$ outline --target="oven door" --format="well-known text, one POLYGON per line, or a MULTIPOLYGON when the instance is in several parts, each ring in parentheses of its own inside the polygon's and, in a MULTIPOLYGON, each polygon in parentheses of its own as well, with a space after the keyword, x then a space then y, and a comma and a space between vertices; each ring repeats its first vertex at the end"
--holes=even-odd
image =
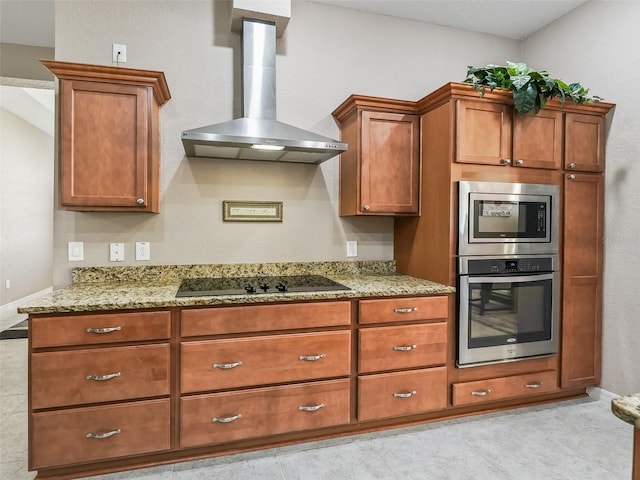
POLYGON ((559 278, 556 272, 519 275, 487 275, 481 276, 459 275, 459 318, 458 366, 466 366, 482 363, 491 363, 557 353, 558 346, 559 292, 559 278))

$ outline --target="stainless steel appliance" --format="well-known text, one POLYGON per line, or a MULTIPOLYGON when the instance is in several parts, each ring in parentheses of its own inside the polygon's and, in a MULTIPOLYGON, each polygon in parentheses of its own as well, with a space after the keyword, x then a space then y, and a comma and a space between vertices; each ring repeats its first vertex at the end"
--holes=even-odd
POLYGON ((558 185, 459 181, 459 227, 458 256, 473 255, 551 254, 558 252, 558 237, 559 189, 558 185))
POLYGON ((463 367, 553 354, 558 352, 560 280, 557 255, 513 255, 494 257, 483 256, 459 257, 458 295, 459 299, 458 320, 458 366, 463 367))
POLYGON ((296 276, 271 276, 237 277, 197 278, 183 279, 175 296, 179 297, 238 295, 247 295, 273 293, 328 291, 350 290, 350 288, 320 275, 300 275, 296 276))

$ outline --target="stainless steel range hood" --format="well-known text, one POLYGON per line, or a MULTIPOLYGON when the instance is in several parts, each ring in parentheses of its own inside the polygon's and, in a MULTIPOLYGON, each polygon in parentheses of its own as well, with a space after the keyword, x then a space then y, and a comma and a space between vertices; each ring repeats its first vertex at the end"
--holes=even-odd
POLYGON ((226 159, 249 160, 259 160, 314 164, 322 162, 347 150, 347 144, 280 122, 276 120, 276 28, 274 23, 244 18, 243 26, 243 117, 226 122, 188 130, 182 132, 182 140, 187 157, 212 157, 226 159))

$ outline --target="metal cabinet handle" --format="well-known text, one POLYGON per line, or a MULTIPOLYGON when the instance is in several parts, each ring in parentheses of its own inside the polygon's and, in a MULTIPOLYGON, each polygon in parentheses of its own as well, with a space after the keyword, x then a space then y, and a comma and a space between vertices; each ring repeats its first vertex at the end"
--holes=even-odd
POLYGON ((138 198, 136 201, 137 204, 139 205, 143 205, 144 203, 144 199, 142 198, 138 198))
POLYGON ((409 398, 417 394, 418 393, 414 390, 409 392, 403 393, 393 393, 393 397, 396 398, 409 398))
POLYGON ((96 433, 90 432, 85 435, 86 438, 95 439, 105 439, 117 434, 121 434, 121 429, 116 429, 108 432, 100 433, 96 433))
POLYGON ((569 174, 568 176, 567 174, 567 178, 570 180, 574 180, 576 178, 575 174, 569 174))
POLYGON ((363 208, 363 210, 368 211, 370 210, 370 205, 364 205, 363 208))
POLYGON ((316 361, 326 357, 326 354, 320 354, 318 355, 310 355, 312 356, 301 355, 297 358, 299 358, 299 360, 308 361, 316 361))
POLYGON ((121 376, 121 372, 115 372, 115 373, 103 375, 88 375, 86 376, 86 380, 100 381, 104 381, 112 379, 121 376))
POLYGON ((473 396, 486 396, 490 394, 491 393, 491 389, 484 389, 486 390, 476 391, 472 391, 471 394, 473 396))
POLYGON ((572 162, 567 165, 567 168, 572 169, 574 169, 576 167, 576 163, 574 162, 572 162))
POLYGON ((88 333, 102 334, 114 332, 123 330, 121 326, 117 326, 115 327, 91 328, 87 328, 86 331, 88 333))
POLYGON ((395 308, 394 311, 396 313, 403 313, 401 314, 407 313, 411 313, 417 311, 418 309, 417 307, 413 307, 411 308, 395 308))
POLYGON ((524 164, 524 160, 522 159, 517 159, 515 162, 516 165, 522 165, 524 164))
POLYGON ((543 382, 542 381, 538 381, 536 382, 525 384, 526 389, 527 388, 534 389, 540 388, 543 384, 543 382))
POLYGON ((212 423, 230 423, 242 418, 242 416, 240 413, 230 417, 213 417, 211 420, 212 423))
POLYGON ((415 345, 403 346, 393 346, 393 350, 396 351, 410 351, 417 348, 417 345, 413 344, 415 345))
POLYGON ((500 162, 504 165, 511 165, 512 162, 511 159, 507 158, 503 159, 502 158, 500 162))
POLYGON ((313 406, 300 406, 298 407, 298 411, 310 412, 314 412, 320 409, 325 407, 325 403, 321 403, 313 406))
POLYGON ((232 369, 243 365, 243 361, 238 361, 238 362, 222 364, 223 363, 213 363, 211 367, 215 369, 232 369))

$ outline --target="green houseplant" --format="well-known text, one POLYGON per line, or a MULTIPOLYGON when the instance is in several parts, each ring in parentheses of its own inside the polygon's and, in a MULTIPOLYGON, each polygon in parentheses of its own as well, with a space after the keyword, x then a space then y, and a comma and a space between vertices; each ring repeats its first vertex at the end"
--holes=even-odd
POLYGON ((507 66, 495 65, 490 64, 484 67, 468 66, 467 77, 463 82, 473 84, 474 89, 483 96, 487 87, 492 91, 496 88, 508 89, 512 90, 515 109, 522 115, 530 112, 535 116, 548 100, 558 97, 562 104, 568 98, 577 104, 590 103, 603 100, 599 97, 590 95, 589 90, 576 83, 568 84, 559 79, 550 77, 547 71, 537 71, 529 67, 524 63, 507 62, 507 66))

